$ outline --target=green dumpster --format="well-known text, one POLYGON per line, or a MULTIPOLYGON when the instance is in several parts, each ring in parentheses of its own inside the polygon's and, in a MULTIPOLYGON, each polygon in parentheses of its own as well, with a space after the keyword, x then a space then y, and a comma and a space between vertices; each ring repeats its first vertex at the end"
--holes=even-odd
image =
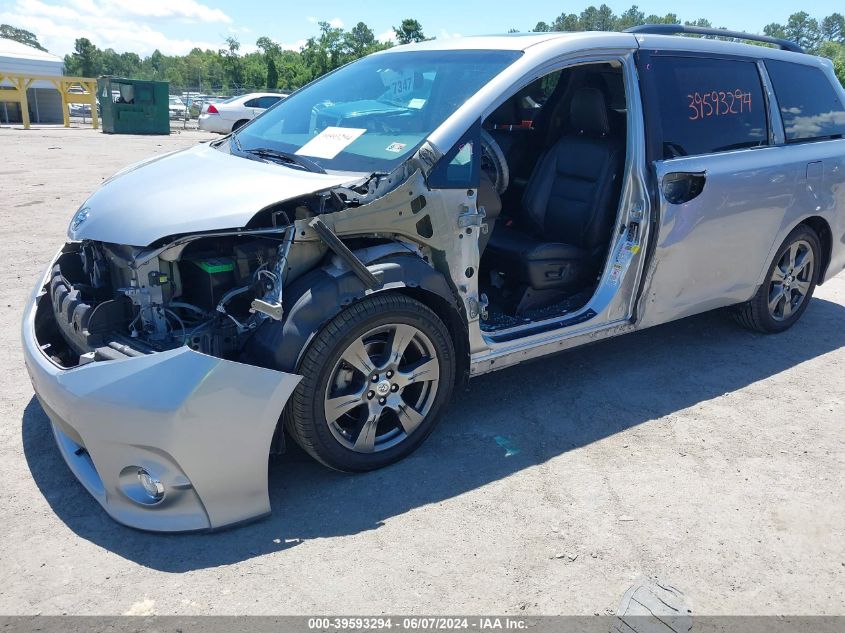
POLYGON ((112 77, 100 77, 98 81, 97 95, 104 133, 125 134, 170 134, 169 107, 169 83, 112 77))

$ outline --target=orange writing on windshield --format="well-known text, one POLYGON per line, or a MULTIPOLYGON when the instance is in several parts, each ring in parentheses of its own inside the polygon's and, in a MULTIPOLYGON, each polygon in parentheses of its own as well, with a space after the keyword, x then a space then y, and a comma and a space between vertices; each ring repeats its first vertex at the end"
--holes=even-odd
POLYGON ((693 121, 713 117, 736 115, 752 112, 752 94, 738 88, 732 91, 722 91, 696 92, 688 94, 690 114, 688 118, 693 121))

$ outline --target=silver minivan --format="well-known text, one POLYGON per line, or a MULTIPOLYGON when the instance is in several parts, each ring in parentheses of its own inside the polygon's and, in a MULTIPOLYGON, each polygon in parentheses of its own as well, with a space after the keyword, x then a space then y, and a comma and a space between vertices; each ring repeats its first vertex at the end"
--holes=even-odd
POLYGON ((845 269, 845 96, 829 61, 805 54, 789 41, 667 25, 620 33, 546 33, 433 41, 389 49, 344 66, 296 92, 240 129, 216 141, 135 164, 106 181, 72 217, 66 243, 38 282, 22 322, 26 362, 38 397, 52 424, 58 446, 73 472, 112 517, 129 526, 167 532, 228 526, 269 513, 267 458, 291 437, 316 459, 335 470, 363 471, 388 465, 415 450, 432 431, 458 382, 570 348, 709 310, 730 307, 744 326, 772 334, 790 328, 805 310, 816 286, 845 269), (767 47, 676 35, 682 31, 766 41, 767 47))

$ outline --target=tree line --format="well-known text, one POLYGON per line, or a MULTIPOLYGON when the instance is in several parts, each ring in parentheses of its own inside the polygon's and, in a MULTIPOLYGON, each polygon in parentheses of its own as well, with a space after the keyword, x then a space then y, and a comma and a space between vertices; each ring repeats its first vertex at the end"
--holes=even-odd
MULTIPOLYGON (((837 12, 818 20, 803 10, 789 16, 786 24, 770 23, 764 26, 763 34, 796 42, 809 53, 832 59, 838 79, 845 85, 845 16, 837 12)), ((617 16, 608 5, 603 4, 599 7, 589 6, 579 14, 563 12, 551 22, 539 21, 532 30, 537 32, 556 31, 621 31, 631 27, 646 24, 678 24, 712 28, 713 24, 706 18, 682 21, 677 14, 671 13, 661 16, 653 14, 647 15, 635 5, 617 16)), ((724 29, 730 27, 719 25, 724 29)))
MULTIPOLYGON (((217 50, 195 48, 185 55, 166 55, 157 50, 144 58, 133 52, 118 52, 111 48, 101 49, 87 38, 76 38, 73 52, 64 56, 65 75, 93 77, 108 75, 171 82, 171 92, 189 90, 221 94, 232 94, 251 90, 290 91, 344 64, 374 52, 393 46, 393 42, 378 42, 372 29, 361 21, 347 31, 325 22, 318 22, 318 34, 309 38, 298 51, 284 49, 281 44, 266 36, 257 38, 255 52, 243 53, 241 42, 234 36, 227 38, 223 46, 217 50)), ((393 29, 396 42, 401 44, 422 41, 427 38, 420 23, 414 19, 406 19, 393 29)), ((27 30, 3 24, 0 28, 0 35, 43 50, 35 35, 27 30)))
MULTIPOLYGON (((374 52, 393 46, 393 42, 378 41, 370 27, 361 21, 348 30, 332 26, 327 22, 318 22, 318 34, 309 38, 299 50, 288 50, 270 37, 262 36, 255 41, 255 52, 243 53, 241 41, 230 36, 219 50, 194 49, 186 55, 164 55, 158 50, 143 58, 132 52, 119 53, 110 48, 101 49, 85 37, 76 39, 73 52, 64 57, 66 75, 86 76, 113 75, 170 82, 172 93, 187 90, 220 94, 229 94, 253 90, 293 90, 344 64, 374 52)), ((809 52, 831 58, 841 83, 845 84, 845 17, 838 12, 817 20, 801 10, 791 15, 785 24, 771 23, 764 26, 763 34, 795 41, 809 52)), ((620 31, 640 24, 681 24, 706 27, 714 26, 705 18, 682 21, 676 13, 646 15, 636 4, 617 16, 607 4, 588 7, 579 13, 562 13, 550 22, 540 21, 531 30, 535 32, 560 31, 620 31)), ((422 26, 417 19, 406 19, 392 29, 398 44, 427 40, 422 26)), ((34 33, 4 24, 0 28, 0 35, 43 50, 34 33)))

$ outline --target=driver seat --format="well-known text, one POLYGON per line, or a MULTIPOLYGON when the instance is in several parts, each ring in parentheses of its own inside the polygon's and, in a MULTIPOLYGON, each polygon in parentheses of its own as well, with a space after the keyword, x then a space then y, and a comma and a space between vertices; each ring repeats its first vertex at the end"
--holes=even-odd
POLYGON ((571 97, 569 116, 570 130, 539 158, 523 194, 521 222, 515 227, 498 224, 487 246, 488 258, 495 268, 535 290, 576 288, 595 278, 602 264, 616 215, 624 157, 624 140, 611 136, 607 108, 603 93, 598 88, 584 87, 576 90, 571 97))

